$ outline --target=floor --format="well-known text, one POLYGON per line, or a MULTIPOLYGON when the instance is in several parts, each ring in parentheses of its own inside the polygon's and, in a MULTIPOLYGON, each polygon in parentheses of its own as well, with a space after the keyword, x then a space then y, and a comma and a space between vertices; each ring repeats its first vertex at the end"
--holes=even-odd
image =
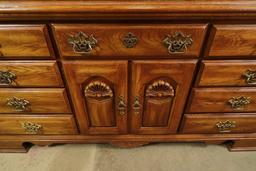
POLYGON ((198 143, 167 143, 165 144, 154 144, 138 148, 126 149, 115 148, 109 145, 99 145, 91 144, 63 145, 51 147, 32 147, 29 152, 24 154, 20 153, 0 154, 0 171, 224 171, 256 171, 256 152, 229 152, 224 146, 210 145, 206 145, 198 143))

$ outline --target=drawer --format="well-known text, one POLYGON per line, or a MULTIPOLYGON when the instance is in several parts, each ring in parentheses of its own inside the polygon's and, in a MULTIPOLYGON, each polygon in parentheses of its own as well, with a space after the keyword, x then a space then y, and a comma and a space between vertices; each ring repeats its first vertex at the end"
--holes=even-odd
POLYGON ((220 57, 228 57, 232 56, 239 57, 243 57, 250 58, 250 56, 255 56, 256 54, 255 48, 256 36, 256 25, 215 25, 212 32, 213 40, 212 44, 209 50, 209 58, 220 57))
POLYGON ((127 57, 136 56, 140 58, 147 57, 175 57, 179 56, 198 57, 201 49, 206 30, 206 25, 184 25, 171 25, 167 24, 147 25, 133 25, 121 24, 117 25, 113 24, 54 24, 52 27, 54 31, 54 36, 57 42, 58 48, 62 57, 69 58, 71 59, 76 57, 85 58, 95 56, 98 58, 111 57, 127 57))
POLYGON ((226 60, 220 61, 215 60, 211 61, 203 61, 201 65, 200 73, 201 73, 198 79, 197 84, 199 86, 256 86, 256 61, 252 60, 239 60, 241 61, 237 60, 230 61, 226 60))
POLYGON ((0 134, 8 135, 9 134, 77 134, 77 129, 75 121, 73 116, 71 115, 50 115, 52 116, 44 115, 13 115, 15 114, 9 115, 10 114, 6 115, 1 115, 0 118, 0 134))
POLYGON ((60 88, 48 88, 44 89, 36 88, 33 89, 25 88, 16 89, 12 88, 0 88, 0 113, 25 113, 23 112, 31 113, 71 113, 69 104, 65 90, 66 89, 60 88))
POLYGON ((181 128, 181 132, 184 133, 252 133, 256 132, 256 115, 254 114, 185 114, 183 120, 181 128))
POLYGON ((33 58, 38 59, 38 58, 42 59, 43 58, 52 58, 53 56, 53 51, 50 44, 49 35, 48 37, 47 29, 45 25, 0 25, 0 59, 21 58, 33 58))
POLYGON ((187 112, 192 113, 197 113, 218 112, 255 112, 256 110, 256 88, 199 88, 197 89, 193 89, 192 92, 190 100, 190 105, 188 108, 187 112))
POLYGON ((3 87, 63 87, 63 85, 59 70, 56 62, 54 61, 0 61, 0 86, 3 87))

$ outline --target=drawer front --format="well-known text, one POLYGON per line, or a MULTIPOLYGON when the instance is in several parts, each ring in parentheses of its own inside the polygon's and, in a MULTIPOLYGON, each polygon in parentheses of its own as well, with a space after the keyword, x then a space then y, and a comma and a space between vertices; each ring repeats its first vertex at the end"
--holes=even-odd
POLYGON ((46 26, 42 25, 0 25, 0 59, 21 58, 52 58, 53 54, 46 26))
POLYGON ((54 31, 54 35, 57 42, 58 48, 62 57, 71 58, 78 57, 85 58, 95 56, 104 58, 105 57, 127 57, 136 56, 140 58, 147 57, 175 57, 179 56, 198 57, 200 52, 206 29, 206 25, 170 25, 166 24, 150 25, 130 25, 98 24, 75 24, 69 25, 65 24, 54 24, 52 27, 54 31))
POLYGON ((72 115, 50 115, 52 116, 44 115, 1 115, 0 118, 0 134, 8 135, 9 134, 62 134, 77 134, 77 129, 74 118, 72 115))
POLYGON ((230 61, 226 60, 222 61, 213 60, 215 61, 204 61, 201 65, 201 73, 198 80, 198 86, 256 86, 256 61, 251 60, 249 61, 242 60, 238 61, 239 60, 230 61))
POLYGON ((254 114, 202 114, 185 114, 181 128, 181 132, 184 133, 251 133, 256 132, 256 115, 254 114))
POLYGON ((23 112, 32 113, 71 113, 69 103, 66 94, 65 90, 61 88, 55 88, 39 89, 33 88, 35 89, 23 88, 17 89, 5 88, 1 88, 0 91, 0 113, 25 113, 23 112))
POLYGON ((230 57, 228 56, 244 57, 255 56, 256 54, 255 48, 256 36, 255 31, 256 33, 256 25, 217 25, 215 26, 214 27, 213 33, 214 38, 209 52, 209 58, 218 57, 230 57))
POLYGON ((255 112, 256 110, 256 89, 254 88, 214 88, 216 89, 210 88, 199 88, 197 89, 193 89, 191 97, 190 102, 191 103, 187 111, 187 112, 192 113, 197 113, 218 112, 255 112))
POLYGON ((54 61, 0 61, 0 86, 3 87, 63 87, 63 85, 59 70, 56 62, 54 61))

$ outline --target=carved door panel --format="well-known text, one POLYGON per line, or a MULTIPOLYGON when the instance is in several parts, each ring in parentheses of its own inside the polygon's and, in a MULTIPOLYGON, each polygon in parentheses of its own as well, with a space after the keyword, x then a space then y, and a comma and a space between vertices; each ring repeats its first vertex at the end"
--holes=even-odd
POLYGON ((126 61, 76 61, 68 62, 63 62, 64 70, 69 88, 70 88, 71 96, 76 114, 79 127, 82 134, 121 134, 127 132, 127 71, 128 66, 126 61))
POLYGON ((132 62, 132 80, 131 89, 132 95, 130 101, 132 110, 131 111, 131 132, 138 134, 167 134, 176 133, 181 117, 187 96, 192 79, 196 63, 196 60, 166 60, 161 62, 155 61, 136 61, 132 62))

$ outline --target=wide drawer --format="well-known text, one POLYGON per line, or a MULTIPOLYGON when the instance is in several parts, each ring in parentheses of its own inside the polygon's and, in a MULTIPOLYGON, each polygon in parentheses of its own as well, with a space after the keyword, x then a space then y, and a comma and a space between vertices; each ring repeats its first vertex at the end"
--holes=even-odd
POLYGON ((0 113, 25 113, 23 112, 32 113, 71 113, 71 112, 68 100, 66 94, 65 89, 61 88, 47 88, 43 89, 35 88, 31 89, 27 88, 13 89, 15 88, 0 88, 0 113))
POLYGON ((256 88, 200 88, 196 88, 192 90, 192 93, 190 99, 190 104, 187 110, 187 112, 192 113, 198 113, 219 112, 255 112, 256 110, 256 88))
POLYGON ((198 78, 197 85, 200 86, 256 86, 256 61, 252 60, 239 60, 241 61, 236 60, 230 61, 226 60, 216 61, 218 60, 215 60, 211 61, 203 61, 201 65, 200 73, 201 73, 198 78))
POLYGON ((63 85, 59 70, 56 61, 0 61, 0 86, 5 87, 59 87, 63 87, 63 85))
POLYGON ((251 133, 256 132, 256 115, 254 114, 185 114, 183 120, 183 122, 181 128, 181 132, 184 133, 251 133))
POLYGON ((0 25, 0 59, 21 58, 52 58, 53 56, 53 52, 50 43, 49 37, 47 31, 47 29, 45 25, 0 25))
POLYGON ((62 57, 70 58, 79 57, 84 58, 93 56, 102 57, 127 57, 136 56, 140 58, 147 57, 175 57, 179 56, 198 57, 201 49, 206 30, 206 25, 192 24, 177 25, 163 24, 151 25, 113 24, 54 24, 52 27, 54 31, 54 36, 57 42, 58 48, 62 57))
POLYGON ((77 134, 77 129, 75 121, 73 116, 71 115, 50 115, 52 116, 46 115, 29 115, 25 114, 27 115, 1 115, 0 118, 0 134, 8 135, 9 134, 77 134))
POLYGON ((255 56, 256 54, 255 48, 256 36, 255 31, 256 33, 256 25, 215 25, 212 32, 213 36, 213 41, 209 50, 209 58, 220 57, 232 57, 230 56, 239 57, 243 57, 250 58, 250 56, 255 56))

